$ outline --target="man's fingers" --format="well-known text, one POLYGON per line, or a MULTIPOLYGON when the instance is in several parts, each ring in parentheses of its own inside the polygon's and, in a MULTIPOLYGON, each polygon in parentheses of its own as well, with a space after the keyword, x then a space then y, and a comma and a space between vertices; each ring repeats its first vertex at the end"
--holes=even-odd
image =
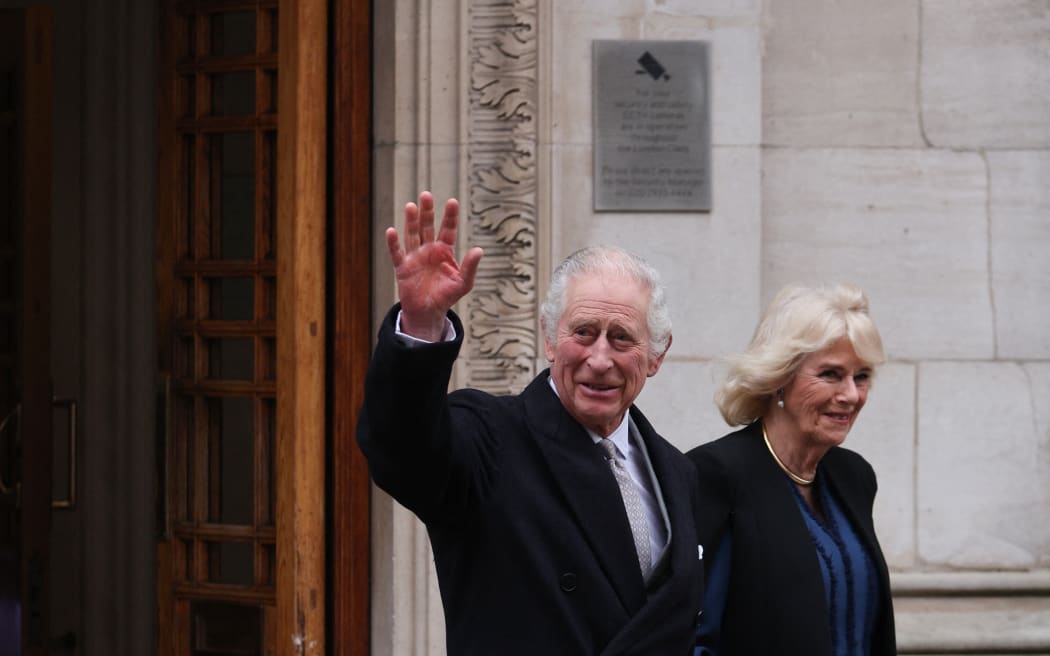
POLYGON ((434 229, 434 215, 435 217, 433 197, 430 192, 422 191, 419 197, 419 236, 421 245, 433 241, 434 229))
MULTIPOLYGON (((429 191, 420 192, 418 205, 413 203, 405 204, 405 217, 404 244, 406 253, 411 252, 428 243, 434 241, 435 235, 435 211, 433 197, 429 191)), ((459 205, 456 199, 450 198, 446 203, 437 239, 455 248, 456 235, 458 223, 459 205)))
POLYGON ((438 239, 443 242, 454 248, 455 247, 459 213, 459 206, 458 201, 454 198, 450 198, 446 203, 444 214, 438 235, 438 239))
POLYGON ((421 194, 420 199, 421 214, 420 219, 420 226, 421 244, 424 245, 433 242, 435 233, 434 222, 435 215, 432 196, 421 194))
POLYGON ((461 263, 461 272, 464 284, 464 293, 469 292, 473 287, 479 264, 484 254, 480 247, 473 247, 465 255, 461 263))
POLYGON ((420 220, 420 207, 411 202, 406 204, 405 209, 404 240, 405 251, 410 252, 418 248, 420 244, 419 226, 420 220))
POLYGON ((403 254, 400 246, 398 233, 395 227, 388 227, 385 232, 385 237, 392 265, 396 268, 400 267, 403 260, 403 254))

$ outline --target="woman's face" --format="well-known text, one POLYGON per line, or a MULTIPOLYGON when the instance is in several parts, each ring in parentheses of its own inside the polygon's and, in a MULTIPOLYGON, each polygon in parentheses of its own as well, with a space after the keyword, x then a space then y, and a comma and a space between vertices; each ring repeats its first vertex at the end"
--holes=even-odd
POLYGON ((795 427, 797 436, 804 442, 829 448, 842 444, 864 404, 872 381, 872 366, 858 357, 849 341, 844 338, 822 350, 808 355, 803 359, 795 376, 783 390, 784 409, 788 424, 795 427))

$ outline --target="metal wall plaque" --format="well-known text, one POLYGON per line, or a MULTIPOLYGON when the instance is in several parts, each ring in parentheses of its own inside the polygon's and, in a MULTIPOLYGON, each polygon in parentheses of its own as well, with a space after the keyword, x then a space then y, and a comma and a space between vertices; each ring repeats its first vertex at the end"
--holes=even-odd
POLYGON ((708 85, 708 45, 699 41, 598 40, 593 42, 594 88, 593 104, 594 112, 594 211, 711 211, 709 90, 708 85))

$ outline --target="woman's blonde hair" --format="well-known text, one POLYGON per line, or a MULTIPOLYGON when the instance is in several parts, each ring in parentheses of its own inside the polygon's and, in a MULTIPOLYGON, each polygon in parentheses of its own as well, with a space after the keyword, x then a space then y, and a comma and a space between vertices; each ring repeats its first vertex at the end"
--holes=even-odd
POLYGON ((795 284, 783 288, 770 303, 756 329, 747 351, 727 359, 729 367, 726 378, 715 397, 715 401, 724 419, 732 426, 749 424, 761 417, 768 408, 773 396, 794 377, 801 362, 806 355, 822 350, 843 338, 848 339, 858 356, 873 367, 885 360, 881 337, 869 314, 867 296, 861 289, 847 284, 813 287, 795 284))

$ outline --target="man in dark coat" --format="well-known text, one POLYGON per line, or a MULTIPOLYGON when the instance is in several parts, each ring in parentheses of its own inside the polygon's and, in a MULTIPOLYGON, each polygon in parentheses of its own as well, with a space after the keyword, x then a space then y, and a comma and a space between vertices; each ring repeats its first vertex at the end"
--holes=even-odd
POLYGON ((454 254, 459 204, 449 199, 435 239, 433 198, 425 191, 405 209, 404 250, 394 227, 385 233, 401 300, 385 317, 368 375, 357 437, 376 483, 425 522, 431 541, 446 620, 448 654, 684 655, 690 653, 702 597, 702 554, 695 537, 697 483, 693 464, 657 433, 633 404, 648 377, 657 373, 672 338, 659 276, 643 260, 619 248, 585 248, 566 259, 555 273, 540 316, 549 366, 518 396, 499 397, 468 389, 445 393, 463 337, 463 326, 450 308, 470 290, 483 252, 473 247, 458 264, 454 254))

